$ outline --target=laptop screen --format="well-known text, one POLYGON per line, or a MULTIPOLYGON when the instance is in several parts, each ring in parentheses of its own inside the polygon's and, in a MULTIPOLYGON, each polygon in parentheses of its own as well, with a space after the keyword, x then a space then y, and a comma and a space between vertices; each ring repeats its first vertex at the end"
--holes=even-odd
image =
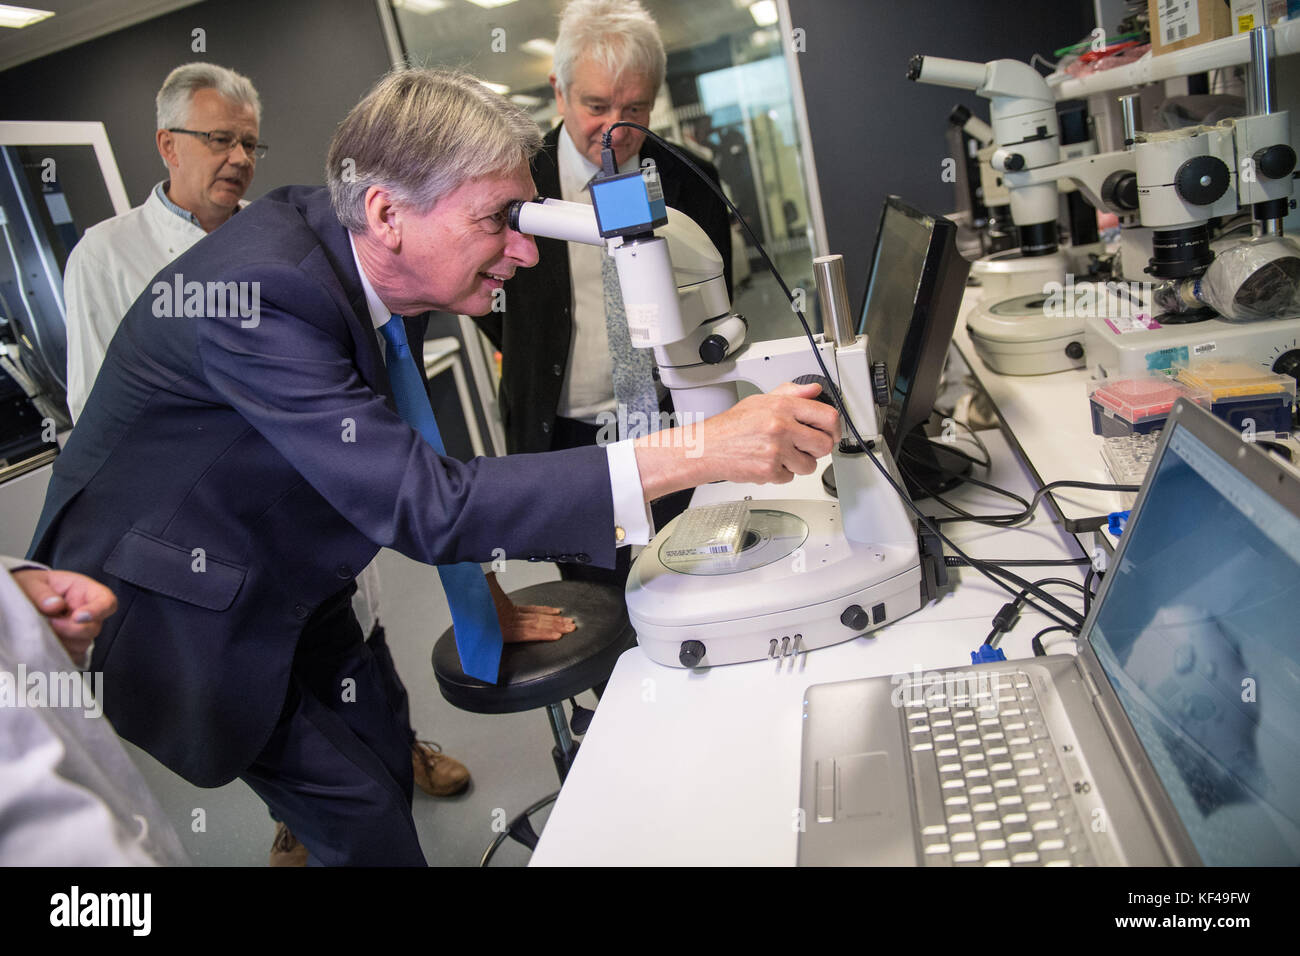
POLYGON ((1140 510, 1127 529, 1118 567, 1113 567, 1087 636, 1205 864, 1300 864, 1300 519, 1183 426, 1177 425, 1152 475, 1140 510))

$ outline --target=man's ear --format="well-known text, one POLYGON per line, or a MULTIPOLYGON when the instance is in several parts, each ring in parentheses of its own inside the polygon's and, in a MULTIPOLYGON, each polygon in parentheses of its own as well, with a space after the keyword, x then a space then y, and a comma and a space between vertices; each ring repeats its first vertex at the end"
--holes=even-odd
POLYGON ((548 80, 554 92, 558 112, 564 113, 564 98, 559 85, 557 75, 553 73, 548 76, 548 80))
POLYGON ((160 155, 169 169, 175 169, 179 164, 176 148, 176 139, 174 134, 165 129, 157 129, 156 134, 156 144, 160 155))
POLYGON ((404 217, 402 209, 395 203, 391 193, 383 186, 372 186, 367 190, 364 201, 365 215, 370 236, 381 243, 392 252, 400 252, 404 217))

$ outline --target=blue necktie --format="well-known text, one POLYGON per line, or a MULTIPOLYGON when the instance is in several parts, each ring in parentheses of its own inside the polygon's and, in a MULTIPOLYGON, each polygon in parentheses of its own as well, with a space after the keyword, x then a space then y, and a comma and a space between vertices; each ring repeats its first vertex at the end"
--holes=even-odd
MULTIPOLYGON (((456 644, 464 673, 487 683, 497 683, 503 641, 494 604, 480 565, 466 562, 437 567, 451 611, 456 644)), ((404 420, 419 432, 438 454, 445 456, 446 452, 428 397, 425 381, 411 354, 402 318, 395 315, 379 329, 387 343, 386 363, 398 411, 404 420)))

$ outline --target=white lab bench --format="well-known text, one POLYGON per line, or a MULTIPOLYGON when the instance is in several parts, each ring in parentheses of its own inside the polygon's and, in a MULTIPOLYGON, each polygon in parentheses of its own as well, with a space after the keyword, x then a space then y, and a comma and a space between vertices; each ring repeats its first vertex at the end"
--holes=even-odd
MULTIPOLYGON (((691 671, 654 664, 636 647, 621 656, 530 863, 536 865, 792 865, 796 862, 802 702, 805 689, 812 684, 970 664, 969 653, 982 642, 1007 594, 970 569, 948 569, 957 584, 936 601, 904 619, 847 642, 793 657, 691 671)), ((990 372, 976 357, 964 333, 964 304, 956 344, 1000 412, 1012 438, 996 431, 981 432, 994 462, 986 480, 1027 497, 1039 482, 1065 478, 1109 482, 1098 438, 1091 433, 1083 371, 1014 380, 990 372)), ((943 526, 944 532, 973 557, 1012 559, 1076 558, 1087 553, 1078 539, 1063 532, 1052 509, 1043 506, 1030 523, 1011 529, 961 522, 943 526)), ((1057 507, 1074 518, 1128 508, 1122 495, 1071 491, 1058 496, 1057 507)), ((1028 609, 1015 628, 1000 641, 1009 659, 1031 656, 1030 638, 1050 622, 1028 609)), ((964 486, 945 496, 978 513, 1005 513, 1015 505, 984 490, 964 486)), ((1052 576, 1082 581, 1086 567, 1013 568, 1029 581, 1052 576)), ((785 497, 790 488, 731 488, 730 493, 785 497)), ((1058 632, 1047 639, 1049 652, 1072 650, 1073 643, 1058 632)), ((696 493, 703 503, 729 492, 716 486, 696 493)), ((1079 608, 1081 594, 1056 588, 1063 600, 1079 608)), ((929 502, 926 512, 945 513, 929 502)))

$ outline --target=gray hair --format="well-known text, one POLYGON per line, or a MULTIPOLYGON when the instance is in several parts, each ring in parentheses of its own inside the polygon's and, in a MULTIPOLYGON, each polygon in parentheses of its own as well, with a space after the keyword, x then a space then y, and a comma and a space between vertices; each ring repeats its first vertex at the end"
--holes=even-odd
POLYGON ((528 114, 466 73, 400 66, 389 73, 353 108, 334 133, 328 153, 325 172, 335 216, 351 233, 363 233, 366 228, 365 197, 370 187, 381 186, 390 190, 397 201, 421 214, 427 212, 442 197, 468 181, 492 174, 505 175, 528 162, 541 146, 541 131, 528 114))
POLYGON ((562 13, 554 54, 554 66, 560 93, 566 94, 578 61, 585 57, 606 68, 613 76, 618 77, 628 72, 649 77, 656 93, 663 82, 666 70, 666 55, 656 22, 637 0, 571 0, 562 13))
POLYGON ((195 94, 202 89, 213 89, 230 101, 251 107, 260 126, 261 116, 260 97, 249 78, 227 68, 206 62, 193 62, 177 67, 170 72, 156 96, 157 129, 186 127, 191 103, 195 94))

